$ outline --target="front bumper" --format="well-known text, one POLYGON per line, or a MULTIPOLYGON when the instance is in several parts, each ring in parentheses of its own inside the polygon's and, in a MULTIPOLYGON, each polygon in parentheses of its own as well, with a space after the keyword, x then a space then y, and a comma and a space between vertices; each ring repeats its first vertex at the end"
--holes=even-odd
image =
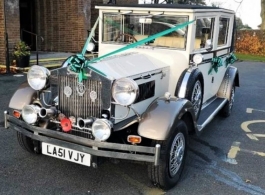
POLYGON ((137 146, 131 145, 112 143, 104 142, 100 142, 64 133, 38 127, 30 125, 10 115, 6 111, 4 112, 5 122, 5 128, 10 128, 22 133, 26 136, 32 139, 36 140, 71 149, 90 154, 96 156, 101 157, 105 157, 121 159, 133 160, 138 161, 149 162, 154 163, 155 167, 159 164, 160 150, 160 145, 158 144, 154 147, 137 146))

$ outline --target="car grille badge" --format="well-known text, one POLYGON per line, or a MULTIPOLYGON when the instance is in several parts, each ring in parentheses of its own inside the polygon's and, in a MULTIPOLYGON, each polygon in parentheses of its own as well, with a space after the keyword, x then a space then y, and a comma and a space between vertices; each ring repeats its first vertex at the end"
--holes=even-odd
POLYGON ((95 91, 91 91, 90 93, 90 97, 93 103, 94 101, 95 103, 95 101, 97 98, 97 92, 95 91))
POLYGON ((68 97, 70 97, 72 93, 72 88, 69 86, 65 86, 64 89, 64 94, 68 97))
POLYGON ((86 89, 84 84, 82 82, 78 82, 76 89, 79 96, 83 96, 83 94, 84 94, 86 89))

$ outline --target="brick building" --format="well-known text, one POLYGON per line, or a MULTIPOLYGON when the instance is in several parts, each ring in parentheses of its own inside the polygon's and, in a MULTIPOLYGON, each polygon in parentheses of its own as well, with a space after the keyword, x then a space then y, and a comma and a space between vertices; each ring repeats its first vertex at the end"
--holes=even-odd
MULTIPOLYGON (((39 39, 38 49, 42 51, 63 52, 77 52, 82 49, 84 42, 88 35, 87 30, 90 30, 93 26, 98 14, 98 10, 95 10, 95 5, 105 4, 109 0, 39 0, 35 1, 31 0, 0 0, 0 65, 5 63, 5 49, 6 51, 5 31, 8 35, 9 49, 10 47, 9 53, 11 53, 15 43, 21 39, 31 46, 32 50, 36 50, 36 37, 24 31, 20 31, 23 29, 43 37, 45 41, 41 42, 39 39)), ((138 0, 116 0, 116 4, 138 3, 138 0)))

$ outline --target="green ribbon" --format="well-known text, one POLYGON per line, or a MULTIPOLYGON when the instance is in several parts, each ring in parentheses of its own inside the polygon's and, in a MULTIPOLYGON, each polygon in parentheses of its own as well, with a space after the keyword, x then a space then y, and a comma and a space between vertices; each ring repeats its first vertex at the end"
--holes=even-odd
POLYGON ((194 22, 196 20, 192 20, 194 21, 191 21, 179 24, 173 27, 158 33, 150 36, 146 38, 141 40, 134 43, 132 43, 126 46, 109 53, 106 54, 97 58, 92 59, 90 62, 95 62, 107 57, 118 53, 129 49, 134 48, 141 45, 145 44, 147 42, 152 41, 152 40, 157 38, 168 34, 172 32, 185 27, 190 24, 194 22))
MULTIPOLYGON (((137 42, 133 43, 111 52, 97 58, 91 59, 92 60, 87 60, 84 56, 86 49, 87 45, 90 41, 92 36, 92 34, 88 38, 84 47, 81 54, 77 54, 68 59, 68 63, 70 64, 70 70, 71 70, 79 74, 78 78, 80 83, 81 81, 87 79, 87 78, 84 71, 84 68, 89 68, 98 73, 104 76, 106 76, 104 73, 91 66, 90 65, 90 64, 101 60, 102 59, 107 57, 129 49, 134 48, 145 43, 157 38, 168 34, 172 32, 185 27, 190 24, 194 22, 195 20, 187 22, 183 23, 182 23, 175 26, 166 30, 150 36, 137 42)), ((91 32, 91 33, 94 33, 95 28, 95 24, 91 32)), ((99 19, 98 19, 96 23, 98 22, 99 19)))
POLYGON ((236 60, 237 62, 237 58, 234 53, 230 53, 228 57, 227 57, 225 61, 226 63, 226 68, 229 64, 233 64, 236 60))
POLYGON ((213 70, 217 73, 218 72, 218 68, 222 66, 223 66, 222 58, 218 57, 214 57, 213 59, 212 57, 212 65, 209 71, 208 70, 208 74, 211 74, 213 70))

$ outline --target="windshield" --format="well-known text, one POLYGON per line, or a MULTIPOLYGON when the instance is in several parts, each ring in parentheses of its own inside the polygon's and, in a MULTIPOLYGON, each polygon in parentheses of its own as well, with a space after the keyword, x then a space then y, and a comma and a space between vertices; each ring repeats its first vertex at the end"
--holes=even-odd
MULTIPOLYGON (((121 14, 105 13, 103 16, 103 37, 102 41, 105 43, 116 44, 126 44, 136 42, 143 39, 155 34, 173 27, 178 24, 180 24, 188 21, 188 16, 179 16, 151 15, 121 14)), ((164 36, 160 37, 146 43, 146 45, 157 47, 171 48, 180 49, 185 49, 186 42, 187 28, 189 27, 184 27, 186 28, 179 29, 164 36)))

